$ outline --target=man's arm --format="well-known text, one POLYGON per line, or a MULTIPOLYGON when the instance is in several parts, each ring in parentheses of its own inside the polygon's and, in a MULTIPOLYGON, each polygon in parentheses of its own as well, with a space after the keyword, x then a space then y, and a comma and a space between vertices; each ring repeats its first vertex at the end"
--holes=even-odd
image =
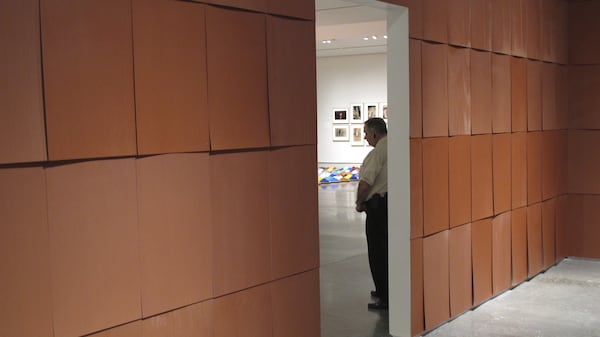
POLYGON ((357 189, 356 210, 356 211, 361 212, 366 211, 366 198, 368 194, 368 191, 371 186, 366 182, 360 179, 359 184, 357 189))

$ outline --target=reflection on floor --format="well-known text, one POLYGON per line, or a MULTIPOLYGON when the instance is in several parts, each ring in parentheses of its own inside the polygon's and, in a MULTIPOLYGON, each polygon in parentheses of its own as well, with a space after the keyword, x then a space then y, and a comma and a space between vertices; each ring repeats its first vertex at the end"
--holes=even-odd
MULTIPOLYGON (((600 337, 600 260, 567 259, 544 273, 495 298, 430 332, 426 337, 471 337, 480 336, 525 337, 533 336, 546 337, 600 337)), ((373 288, 366 252, 366 241, 364 233, 364 215, 354 211, 355 192, 357 183, 320 185, 319 193, 321 268, 321 337, 388 337, 388 312, 368 311, 367 304, 372 300, 368 294, 373 288)))
POLYGON ((365 215, 354 210, 356 182, 320 185, 319 192, 319 208, 321 263, 320 273, 321 281, 321 337, 388 337, 388 311, 371 311, 367 310, 367 304, 372 301, 369 292, 374 289, 368 265, 365 231, 365 215))

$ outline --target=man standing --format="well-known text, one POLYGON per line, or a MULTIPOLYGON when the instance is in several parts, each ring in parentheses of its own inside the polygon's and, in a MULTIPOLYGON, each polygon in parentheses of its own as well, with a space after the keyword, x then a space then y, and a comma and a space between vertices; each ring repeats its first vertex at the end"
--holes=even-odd
POLYGON ((360 178, 357 190, 356 211, 361 212, 366 211, 366 233, 368 248, 369 263, 376 290, 371 292, 372 297, 377 297, 377 301, 368 304, 368 309, 388 309, 388 224, 387 201, 387 129, 385 121, 381 118, 370 118, 364 124, 365 138, 369 144, 374 147, 365 158, 360 169, 360 178))

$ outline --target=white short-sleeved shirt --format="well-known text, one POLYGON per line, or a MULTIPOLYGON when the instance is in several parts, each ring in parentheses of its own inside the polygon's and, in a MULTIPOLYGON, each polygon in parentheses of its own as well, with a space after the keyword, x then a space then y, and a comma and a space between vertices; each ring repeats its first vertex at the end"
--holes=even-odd
POLYGON ((361 180, 371 185, 368 191, 366 200, 369 200, 373 195, 377 194, 384 195, 387 191, 387 136, 379 140, 373 150, 371 150, 365 158, 361 167, 359 175, 361 180))

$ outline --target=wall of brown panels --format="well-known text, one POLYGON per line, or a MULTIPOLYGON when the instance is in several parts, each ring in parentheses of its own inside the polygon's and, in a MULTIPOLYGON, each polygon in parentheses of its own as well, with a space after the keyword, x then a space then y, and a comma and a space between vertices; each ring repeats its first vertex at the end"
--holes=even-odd
MULTIPOLYGON (((566 255, 583 231, 571 232, 570 206, 575 202, 566 194, 576 187, 593 189, 597 169, 588 143, 586 131, 570 132, 568 128, 584 120, 594 126, 596 101, 592 95, 583 96, 574 103, 571 98, 574 92, 595 92, 596 78, 586 69, 571 74, 565 56, 568 52, 566 43, 568 4, 566 0, 473 0, 451 2, 421 1, 387 1, 408 6, 410 11, 411 157, 411 189, 411 200, 418 203, 411 210, 411 233, 414 263, 415 249, 423 253, 424 309, 413 302, 414 325, 421 328, 421 316, 424 320, 423 330, 431 329, 448 315, 446 311, 449 303, 451 318, 465 310, 463 305, 475 306, 550 267, 566 255), (428 276, 434 276, 433 266, 440 263, 439 249, 447 250, 442 233, 448 233, 449 285, 444 278, 428 282, 428 276), (469 282, 463 283, 465 267, 455 257, 466 258, 456 250, 458 241, 471 248, 469 282), (469 301, 461 296, 464 285, 474 295, 469 301), (469 226, 469 235, 457 235, 465 226, 469 226), (582 154, 572 157, 570 150, 577 147, 582 154), (576 166, 581 173, 575 178, 571 172, 576 166), (449 298, 433 300, 432 294, 449 298), (422 242, 421 235, 419 219, 423 219, 422 242), (573 106, 581 112, 573 116, 573 106)), ((413 277, 413 293, 421 289, 413 277)), ((413 325, 413 334, 420 330, 413 325)))
POLYGON ((205 16, 205 6, 187 2, 168 2, 161 0, 134 0, 132 4, 136 106, 136 118, 138 155, 164 153, 200 151, 209 151, 206 51, 205 16))
POLYGON ((0 272, 3 278, 0 336, 90 336, 109 337, 150 336, 237 336, 239 330, 262 336, 314 336, 319 334, 318 229, 316 184, 313 177, 316 164, 316 111, 316 87, 314 69, 314 3, 306 1, 290 3, 259 1, 201 1, 140 0, 99 2, 40 0, 0 4, 0 42, 3 48, 0 82, 10 89, 0 92, 0 225, 5 231, 0 241, 0 272), (279 184, 295 170, 291 189, 279 184), (294 66, 298 63, 312 65, 313 72, 294 66))
MULTIPOLYGON (((157 321, 196 322, 193 333, 201 336, 212 329, 228 337, 233 329, 289 335, 302 325, 307 336, 317 331, 318 297, 314 256, 316 221, 299 249, 310 251, 307 258, 295 253, 282 260, 272 259, 273 244, 254 234, 238 235, 213 227, 224 216, 233 219, 227 227, 289 238, 296 226, 272 228, 278 214, 263 210, 265 203, 244 208, 241 202, 254 198, 258 189, 266 196, 282 194, 261 177, 262 187, 243 177, 247 166, 256 174, 284 164, 288 150, 270 148, 275 145, 293 146, 289 151, 311 157, 316 136, 308 119, 294 137, 278 136, 278 123, 290 117, 278 107, 280 97, 292 97, 293 87, 270 88, 279 75, 295 76, 286 61, 312 59, 280 41, 281 36, 300 36, 307 45, 313 30, 314 6, 311 1, 212 0, 183 3, 155 0, 145 6, 191 6, 206 15, 206 73, 193 80, 201 92, 204 78, 208 103, 202 107, 202 93, 193 98, 185 89, 169 92, 180 97, 176 115, 168 112, 169 98, 154 96, 148 79, 162 79, 159 69, 184 72, 183 65, 202 72, 202 65, 177 54, 154 54, 172 41, 163 37, 155 48, 143 44, 144 26, 138 2, 96 2, 41 0, 38 15, 34 1, 1 8, 2 21, 19 28, 19 39, 0 35, 4 51, 28 50, 28 58, 19 59, 19 68, 0 68, 1 79, 8 79, 16 91, 0 93, 1 137, 0 164, 51 161, 32 169, 22 165, 0 166, 3 205, 10 205, 12 212, 1 212, 2 225, 23 219, 33 224, 29 230, 11 227, 21 247, 34 244, 40 252, 18 250, 19 275, 7 260, 1 260, 2 275, 10 275, 11 306, 0 317, 0 331, 11 335, 44 336, 54 329, 56 337, 92 333, 98 336, 136 336, 168 333, 185 337, 188 324, 159 326, 157 321), (176 271, 174 284, 155 275, 161 270, 186 268, 141 252, 148 243, 167 249, 175 244, 190 248, 189 240, 166 236, 156 244, 142 238, 142 231, 162 230, 157 224, 143 220, 169 216, 150 206, 162 202, 152 189, 162 186, 177 199, 192 193, 198 204, 203 201, 206 186, 189 192, 188 180, 209 186, 212 213, 212 260, 196 270, 176 271), (188 290, 186 282, 210 279, 221 297, 214 299, 205 283, 188 290), (228 253, 214 248, 217 242, 241 242, 249 245, 228 253), (154 119, 144 125, 144 101, 157 100, 154 119), (297 304, 300 294, 310 316, 295 316, 288 311, 297 304), (139 158, 137 154, 201 152, 177 157, 139 158), (259 223, 230 211, 232 203, 263 220, 259 223), (244 259, 261 270, 256 276, 244 269, 235 269, 244 259), (162 299, 155 289, 185 285, 162 299), (25 189, 9 188, 14 180, 35 184, 25 189), (178 119, 180 130, 172 130, 164 115, 178 119), (187 161, 197 161, 198 177, 190 173, 187 161), (52 257, 52 270, 43 271, 46 256, 52 257), (27 296, 33 294, 44 300, 34 306, 27 296), (157 69, 155 56, 170 61, 157 69), (47 190, 47 204, 35 197, 47 190), (146 183, 154 177, 166 177, 164 182, 146 183), (156 317, 142 320, 145 308, 156 317), (208 127, 212 152, 205 146, 208 127), (138 256, 148 263, 145 275, 138 256), (87 270, 84 275, 74 274, 74 268, 87 270), (239 66, 254 73, 243 75, 239 66), (150 130, 156 139, 144 138, 150 130), (233 173, 224 178, 222 168, 233 173)), ((493 264, 512 263, 512 285, 523 280, 523 248, 529 251, 526 269, 529 276, 551 265, 553 240, 557 258, 570 255, 600 257, 595 239, 600 233, 598 165, 594 150, 598 143, 597 68, 599 61, 597 3, 593 1, 537 0, 474 0, 452 9, 447 1, 389 0, 410 7, 411 68, 411 134, 413 144, 411 158, 422 158, 422 165, 411 165, 411 182, 422 182, 421 206, 410 210, 424 221, 413 224, 413 261, 422 263, 423 277, 412 279, 415 297, 413 335, 443 322, 464 308, 455 301, 458 276, 447 271, 463 271, 449 255, 453 231, 464 228, 449 210, 451 185, 465 177, 452 175, 457 167, 471 166, 471 178, 486 180, 484 212, 471 219, 471 236, 458 235, 472 247, 473 306, 506 288, 507 274, 493 274, 493 264), (475 144, 476 163, 451 153, 451 145, 458 134, 475 144), (495 213, 495 184, 511 185, 511 210, 495 213), (510 161, 511 178, 494 177, 494 162, 510 161), (494 150, 492 133, 510 136, 510 158, 505 144, 494 150), (492 249, 493 245, 512 243, 510 254, 492 249), (448 82, 470 85, 470 91, 449 89, 448 82), (451 127, 451 115, 469 119, 451 127), (499 218, 511 211, 510 226, 499 218), (456 58, 468 51, 468 65, 456 58), (463 112, 470 102, 471 116, 463 112), (470 24, 463 20, 469 10, 470 24)), ((176 203, 182 209, 175 236, 194 236, 203 226, 187 205, 176 203)), ((315 107, 314 81, 306 73, 303 103, 315 107)), ((192 23, 167 16, 177 9, 166 7, 158 18, 163 22, 192 23)), ((303 209, 316 209, 308 187, 300 201, 303 209)), ((191 249, 177 259, 184 265, 200 252, 191 249)), ((471 197, 471 215, 481 201, 474 192, 471 197)), ((194 51, 202 58, 201 41, 194 51)), ((187 30, 169 24, 175 33, 187 30)))

